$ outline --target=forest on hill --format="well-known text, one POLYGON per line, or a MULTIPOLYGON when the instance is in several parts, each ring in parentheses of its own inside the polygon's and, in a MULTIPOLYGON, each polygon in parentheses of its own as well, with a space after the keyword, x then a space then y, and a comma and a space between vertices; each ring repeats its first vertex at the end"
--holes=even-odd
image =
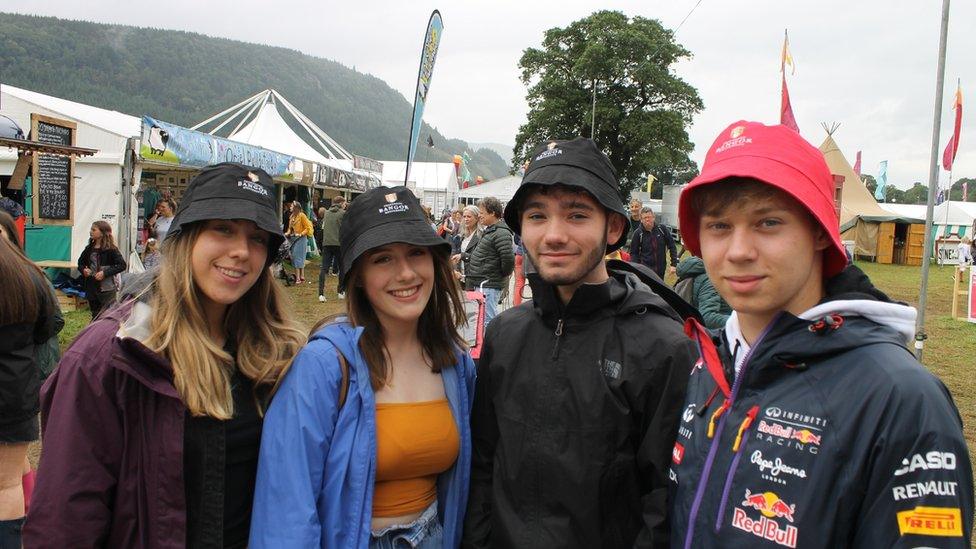
MULTIPOLYGON (((0 83, 138 116, 145 114, 183 126, 194 124, 265 89, 273 87, 350 152, 380 160, 404 159, 406 152, 412 105, 384 81, 331 60, 310 56, 294 50, 218 38, 188 32, 92 23, 47 17, 0 13, 0 83)), ((425 123, 415 161, 450 162, 455 154, 469 153, 471 174, 491 179, 508 174, 507 161, 488 148, 471 149, 464 140, 447 138, 425 123), (428 134, 436 146, 426 147, 428 134)))

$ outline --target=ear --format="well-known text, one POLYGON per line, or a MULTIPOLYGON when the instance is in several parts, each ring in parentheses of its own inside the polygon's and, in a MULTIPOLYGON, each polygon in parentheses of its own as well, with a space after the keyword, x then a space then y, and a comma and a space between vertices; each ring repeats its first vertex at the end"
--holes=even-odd
POLYGON ((818 227, 817 232, 815 239, 815 251, 822 251, 826 249, 832 245, 832 240, 823 228, 818 227))
POLYGON ((623 234, 626 226, 628 225, 627 221, 625 217, 615 212, 611 212, 607 221, 607 227, 606 229, 607 243, 614 243, 618 241, 623 234))

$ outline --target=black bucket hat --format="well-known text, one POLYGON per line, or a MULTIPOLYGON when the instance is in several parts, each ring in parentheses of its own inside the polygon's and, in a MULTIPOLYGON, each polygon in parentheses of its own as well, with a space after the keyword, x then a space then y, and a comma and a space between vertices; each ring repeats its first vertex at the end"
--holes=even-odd
MULTIPOLYGON (((521 203, 524 199, 531 185, 579 187, 587 192, 610 213, 617 213, 626 219, 627 213, 620 198, 617 175, 609 159, 591 139, 579 137, 568 141, 550 141, 540 145, 530 155, 530 161, 520 186, 505 208, 504 219, 507 225, 517 234, 521 235, 520 216, 521 203)), ((607 244, 606 253, 611 252, 623 246, 628 235, 625 230, 618 241, 607 244)))
POLYGON ((190 224, 202 221, 220 219, 240 219, 253 221, 261 229, 270 234, 267 263, 271 263, 284 238, 278 218, 276 195, 272 178, 263 170, 234 163, 222 163, 206 167, 191 180, 175 214, 164 242, 171 240, 190 224))
POLYGON ((350 204, 340 226, 340 243, 343 271, 343 284, 347 279, 355 260, 368 250, 393 243, 405 243, 420 246, 445 246, 450 250, 450 243, 437 235, 431 226, 416 196, 405 186, 389 187, 381 186, 369 190, 356 198, 350 204))

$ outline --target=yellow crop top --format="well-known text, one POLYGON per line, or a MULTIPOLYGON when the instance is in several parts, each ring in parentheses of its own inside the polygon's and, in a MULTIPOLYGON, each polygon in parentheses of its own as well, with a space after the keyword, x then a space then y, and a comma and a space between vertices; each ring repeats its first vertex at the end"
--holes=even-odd
POLYGON ((402 403, 376 403, 377 458, 373 502, 373 517, 395 517, 422 511, 436 500, 436 480, 438 475, 451 467, 457 459, 460 443, 458 431, 448 401, 444 400, 402 403))

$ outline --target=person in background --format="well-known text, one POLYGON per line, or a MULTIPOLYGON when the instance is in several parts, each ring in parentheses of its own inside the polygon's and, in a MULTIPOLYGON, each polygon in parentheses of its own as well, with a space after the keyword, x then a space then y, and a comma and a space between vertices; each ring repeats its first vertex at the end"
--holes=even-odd
POLYGON ((630 246, 631 261, 645 265, 655 272, 663 281, 665 274, 665 269, 670 264, 668 271, 674 275, 678 261, 676 246, 668 228, 655 223, 655 215, 650 207, 642 207, 641 212, 641 222, 633 234, 630 246), (670 255, 670 262, 667 260, 670 255))
POLYGON ((403 186, 369 189, 353 201, 341 227, 343 261, 349 292, 345 317, 326 319, 298 355, 274 397, 265 419, 250 541, 251 549, 295 547, 454 549, 459 545, 467 496, 471 449, 469 418, 476 371, 458 329, 465 316, 459 288, 452 273, 449 244, 435 234, 412 191, 403 186))
POLYGON ((345 298, 342 272, 341 268, 340 227, 345 214, 346 199, 341 194, 332 199, 332 204, 322 217, 321 225, 322 229, 322 260, 318 284, 319 302, 326 302, 325 289, 325 281, 332 265, 336 265, 335 269, 338 277, 337 288, 337 297, 341 299, 345 298))
POLYGON ((967 237, 963 237, 957 246, 957 255, 959 259, 959 268, 961 269, 974 263, 974 258, 972 254, 971 243, 971 239, 967 237))
POLYGON ((481 234, 479 227, 479 218, 480 212, 477 206, 468 205, 463 208, 461 216, 460 239, 457 244, 452 250, 452 255, 451 260, 455 267, 459 279, 466 288, 465 279, 465 274, 471 259, 471 255, 477 247, 480 240, 481 234))
POLYGON ((298 284, 307 282, 304 275, 306 259, 308 247, 308 239, 313 237, 314 231, 312 224, 304 212, 302 205, 299 201, 293 201, 290 206, 291 213, 289 219, 288 229, 285 233, 285 237, 294 237, 291 248, 291 262, 295 269, 296 278, 298 284))
POLYGON ((502 218, 503 209, 500 201, 494 197, 487 197, 478 202, 480 224, 483 228, 478 245, 470 255, 470 261, 466 264, 465 289, 481 291, 485 296, 485 327, 495 317, 501 294, 508 284, 508 278, 514 269, 513 233, 502 218))
POLYGON ((681 426, 670 466, 671 547, 702 549, 736 547, 870 548, 913 547, 969 548, 973 522, 973 475, 960 415, 947 388, 905 348, 915 334, 916 309, 891 300, 848 260, 840 238, 833 177, 821 151, 788 127, 738 120, 724 129, 707 150, 701 173, 682 191, 678 206, 681 234, 688 249, 703 260, 709 279, 734 311, 721 331, 709 331, 691 319, 685 329, 700 350, 700 361, 689 379, 681 426))
POLYGON ((13 219, 4 212, 0 212, 0 276, 5 291, 0 292, 0 377, 0 549, 20 549, 22 545, 21 536, 25 512, 25 496, 23 478, 29 470, 27 455, 29 443, 38 439, 37 415, 39 410, 38 392, 42 375, 41 366, 38 362, 38 350, 58 334, 60 313, 46 277, 24 254, 20 246, 13 219))
POLYGON ((635 232, 641 224, 641 216, 642 204, 640 200, 636 198, 632 198, 629 203, 628 233, 627 242, 628 248, 635 232))
POLYGON ((722 329, 732 312, 731 308, 717 292, 713 284, 706 274, 704 264, 700 258, 693 256, 689 256, 681 261, 677 267, 676 273, 678 278, 675 284, 675 291, 684 298, 689 297, 689 303, 697 309, 701 315, 705 327, 712 329, 722 329), (688 285, 688 292, 681 291, 684 285, 688 285))
POLYGON ((169 196, 168 190, 157 204, 155 213, 149 220, 150 232, 160 243, 164 240, 171 225, 176 208, 175 202, 169 196))
POLYGON ((102 310, 111 305, 115 300, 118 288, 115 276, 126 270, 127 266, 125 261, 113 238, 111 225, 104 220, 94 221, 90 229, 90 241, 79 257, 77 267, 83 278, 83 286, 85 290, 93 321, 102 310))
POLYGON ((88 327, 67 350, 59 366, 42 389, 43 446, 35 491, 24 531, 26 548, 98 547, 152 548, 171 547, 245 548, 247 543, 262 424, 262 412, 269 394, 305 340, 304 331, 290 319, 290 305, 267 269, 283 238, 278 220, 274 184, 266 172, 230 162, 204 168, 190 183, 164 244, 165 253, 159 270, 142 273, 129 298, 88 327))
POLYGON ((158 266, 161 258, 161 254, 159 250, 158 241, 154 238, 149 238, 146 242, 142 257, 141 259, 146 270, 152 269, 158 266))

